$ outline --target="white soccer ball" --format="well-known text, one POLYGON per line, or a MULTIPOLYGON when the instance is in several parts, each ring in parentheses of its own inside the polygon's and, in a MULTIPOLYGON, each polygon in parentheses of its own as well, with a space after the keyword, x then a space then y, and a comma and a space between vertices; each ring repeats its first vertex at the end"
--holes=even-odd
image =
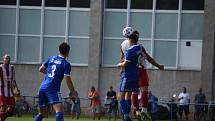
POLYGON ((127 38, 134 32, 133 28, 129 27, 125 27, 123 30, 123 36, 127 38))

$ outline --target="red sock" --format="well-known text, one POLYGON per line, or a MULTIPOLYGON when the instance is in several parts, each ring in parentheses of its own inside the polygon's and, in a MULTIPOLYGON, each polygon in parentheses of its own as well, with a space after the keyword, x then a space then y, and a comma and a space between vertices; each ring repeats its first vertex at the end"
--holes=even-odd
POLYGON ((142 106, 145 108, 149 107, 148 106, 148 91, 143 91, 141 96, 142 106))
POLYGON ((138 97, 138 93, 137 92, 133 92, 132 95, 132 103, 134 107, 134 111, 140 110, 139 109, 139 104, 138 97))
POLYGON ((0 112, 0 121, 5 121, 7 116, 5 112, 0 112))

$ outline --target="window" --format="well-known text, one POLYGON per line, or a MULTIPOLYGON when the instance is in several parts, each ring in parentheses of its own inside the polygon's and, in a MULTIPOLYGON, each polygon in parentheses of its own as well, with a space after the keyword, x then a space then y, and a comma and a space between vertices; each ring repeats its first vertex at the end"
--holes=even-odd
POLYGON ((66 7, 66 0, 45 0, 45 6, 50 7, 66 7))
POLYGON ((153 0, 131 0, 131 9, 152 9, 153 7, 153 0))
POLYGON ((37 10, 25 9, 20 9, 19 25, 19 33, 24 34, 35 34, 39 35, 40 34, 41 22, 41 10, 37 10))
POLYGON ((176 65, 176 54, 177 42, 167 41, 163 41, 157 40, 155 41, 154 50, 154 55, 156 60, 160 63, 164 64, 166 66, 175 67, 176 65))
POLYGON ((127 7, 127 0, 106 0, 106 8, 120 9, 126 9, 127 7))
POLYGON ((15 30, 16 26, 16 9, 0 8, 0 33, 9 33, 14 34, 16 29, 15 30))
POLYGON ((155 28, 155 38, 158 39, 156 38, 163 39, 176 39, 177 37, 177 32, 178 14, 172 13, 156 13, 155 28))
POLYGON ((105 12, 105 31, 104 33, 105 37, 122 37, 122 31, 123 29, 126 25, 126 13, 118 12, 105 12))
POLYGON ((182 10, 204 10, 204 0, 182 0, 182 10))
POLYGON ((66 19, 66 11, 50 10, 46 10, 45 13, 44 29, 44 34, 47 35, 63 35, 63 36, 65 35, 66 19))
POLYGON ((103 64, 108 65, 116 65, 120 60, 120 46, 123 41, 123 39, 120 40, 116 39, 118 40, 114 39, 106 39, 104 40, 103 55, 104 53, 103 58, 103 64))
POLYGON ((71 47, 70 54, 68 58, 68 59, 71 63, 82 64, 88 64, 88 60, 89 48, 89 39, 72 38, 71 38, 69 38, 69 43, 71 47))
POLYGON ((40 37, 19 37, 18 50, 18 61, 21 62, 39 62, 39 58, 40 46, 40 37))
POLYGON ((184 13, 182 14, 181 27, 181 39, 193 39, 202 40, 203 38, 203 14, 199 13, 184 13))
POLYGON ((179 0, 157 0, 156 3, 156 9, 163 10, 178 10, 179 6, 179 0))
POLYGON ((23 6, 41 6, 41 4, 42 0, 20 0, 20 5, 23 6))
POLYGON ((90 8, 90 0, 70 0, 70 7, 84 8, 90 8))
POLYGON ((151 38, 152 21, 152 13, 135 12, 132 12, 131 15, 131 26, 136 29, 140 32, 140 38, 151 38))
POLYGON ((16 5, 16 0, 0 0, 0 5, 16 5))
POLYGON ((69 36, 89 36, 89 28, 90 22, 89 24, 90 20, 90 13, 87 11, 70 11, 69 15, 70 14, 69 18, 70 16, 69 23, 69 36))
POLYGON ((11 61, 15 60, 14 59, 15 49, 15 36, 0 36, 0 57, 3 57, 4 54, 9 54, 11 57, 11 61))

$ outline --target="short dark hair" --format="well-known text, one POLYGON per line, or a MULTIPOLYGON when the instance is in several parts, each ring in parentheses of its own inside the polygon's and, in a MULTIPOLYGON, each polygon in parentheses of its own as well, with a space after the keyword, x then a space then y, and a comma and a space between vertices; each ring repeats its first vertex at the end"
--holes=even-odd
POLYGON ((128 37, 128 38, 132 40, 132 41, 136 43, 137 41, 138 43, 139 36, 137 34, 133 34, 128 37))
POLYGON ((60 54, 64 54, 62 55, 67 54, 68 54, 70 50, 70 47, 68 43, 64 42, 59 45, 59 50, 60 54))

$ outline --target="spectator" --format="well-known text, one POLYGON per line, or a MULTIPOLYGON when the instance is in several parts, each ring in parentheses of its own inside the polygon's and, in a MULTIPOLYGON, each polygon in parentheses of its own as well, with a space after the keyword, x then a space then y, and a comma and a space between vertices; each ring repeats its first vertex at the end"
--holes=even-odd
POLYGON ((91 101, 91 106, 93 114, 93 120, 95 120, 96 116, 98 116, 98 120, 100 120, 100 117, 101 113, 100 115, 101 111, 101 103, 99 95, 100 94, 96 91, 94 86, 92 86, 90 91, 88 95, 88 97, 91 101))
POLYGON ((10 55, 6 54, 3 57, 3 64, 0 65, 0 82, 2 86, 0 86, 0 92, 1 90, 0 97, 0 121, 5 121, 8 116, 11 115, 11 114, 13 110, 12 110, 15 105, 14 93, 11 91, 15 88, 19 89, 18 88, 15 79, 15 71, 14 66, 10 64, 10 55))
POLYGON ((118 102, 116 98, 116 93, 117 92, 113 91, 113 87, 111 85, 108 92, 107 92, 105 104, 108 108, 107 113, 108 113, 109 121, 111 118, 111 113, 113 112, 114 113, 114 117, 115 121, 116 121, 117 114, 118 108, 118 102))
POLYGON ((169 113, 169 119, 173 120, 178 121, 177 115, 178 109, 178 107, 176 101, 176 94, 174 94, 168 104, 169 110, 170 108, 169 113))
POLYGON ((199 88, 199 93, 195 95, 194 103, 195 102, 196 103, 195 108, 196 120, 199 121, 200 119, 199 115, 201 114, 199 113, 204 113, 205 106, 200 104, 205 104, 206 102, 206 97, 204 93, 202 93, 202 88, 199 88))
POLYGON ((182 121, 182 115, 184 111, 186 119, 188 121, 189 109, 190 98, 189 93, 187 93, 186 87, 183 87, 183 92, 180 93, 178 97, 179 105, 179 110, 180 120, 182 121))
POLYGON ((77 95, 71 98, 71 99, 73 103, 71 110, 72 118, 75 118, 76 116, 76 119, 79 119, 81 113, 80 102, 80 101, 77 91, 76 91, 75 95, 77 95))
POLYGON ((153 121, 155 121, 157 119, 156 115, 157 117, 157 113, 159 109, 158 104, 158 98, 157 97, 153 95, 151 91, 149 91, 149 99, 148 97, 149 101, 148 100, 149 104, 149 110, 152 120, 153 121))

